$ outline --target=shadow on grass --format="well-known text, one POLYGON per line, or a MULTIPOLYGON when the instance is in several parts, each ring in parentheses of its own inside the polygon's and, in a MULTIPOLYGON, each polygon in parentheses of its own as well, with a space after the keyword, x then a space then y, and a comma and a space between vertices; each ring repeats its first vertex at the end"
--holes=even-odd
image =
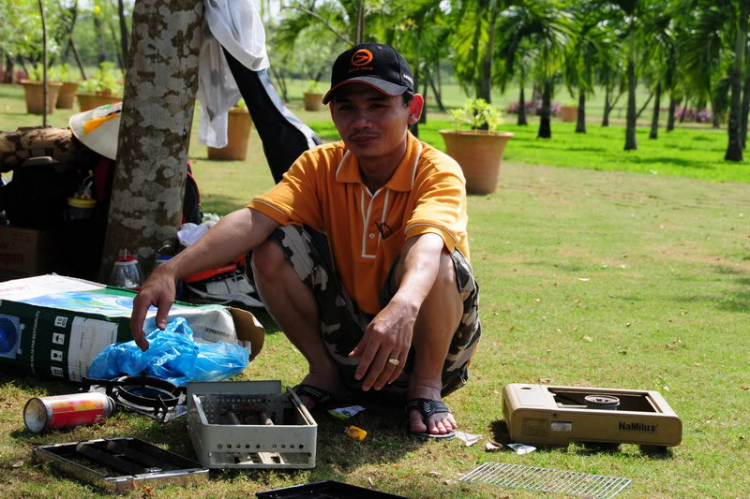
POLYGON ((637 164, 669 164, 677 166, 688 167, 698 169, 703 169, 712 170, 717 168, 710 164, 704 164, 697 162, 694 160, 670 157, 632 157, 627 161, 637 164))

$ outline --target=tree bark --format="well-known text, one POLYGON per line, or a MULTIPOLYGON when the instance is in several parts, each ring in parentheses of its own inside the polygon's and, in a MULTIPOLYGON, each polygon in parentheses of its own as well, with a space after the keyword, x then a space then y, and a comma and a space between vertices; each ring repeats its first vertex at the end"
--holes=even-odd
POLYGON ((483 99, 487 102, 491 104, 492 75, 492 54, 494 47, 495 29, 498 13, 497 2, 491 0, 490 3, 491 4, 489 16, 490 16, 490 21, 488 29, 488 38, 482 62, 482 77, 479 83, 479 92, 478 97, 483 99))
MULTIPOLYGON (((445 113, 446 109, 442 101, 442 98, 440 92, 436 86, 431 74, 428 77, 429 83, 435 96, 436 102, 441 113, 445 113)), ((439 78, 439 72, 438 73, 438 80, 439 78)), ((439 66, 437 70, 439 71, 439 66)))
POLYGON ((527 121, 525 105, 525 99, 524 88, 523 83, 520 87, 519 96, 519 104, 518 111, 517 116, 518 114, 517 124, 521 126, 527 126, 527 121))
POLYGON ((740 16, 736 35, 735 50, 735 58, 731 74, 731 90, 732 94, 728 127, 728 144, 725 156, 725 160, 739 162, 743 160, 743 153, 741 129, 741 101, 742 69, 744 64, 747 30, 748 17, 750 6, 746 0, 740 3, 740 16))
POLYGON ((742 101, 741 112, 741 145, 744 151, 746 147, 747 139, 748 117, 748 113, 750 112, 750 70, 745 78, 742 101))
POLYGON ((181 222, 188 148, 198 82, 198 58, 203 17, 203 3, 190 0, 137 0, 134 7, 132 53, 126 79, 118 146, 118 152, 104 250, 99 275, 101 281, 106 280, 120 249, 128 249, 140 262, 145 270, 152 267, 156 250, 166 244, 176 245, 176 234, 181 222))
POLYGON ((106 61, 106 54, 104 49, 105 45, 105 41, 102 24, 101 20, 98 15, 94 14, 93 19, 96 39, 97 49, 97 65, 100 65, 101 63, 106 61))
POLYGON ((577 111, 577 123, 575 133, 581 133, 585 134, 586 132, 585 112, 586 100, 584 89, 580 89, 579 94, 578 106, 577 111))
POLYGON ((540 124, 537 138, 552 138, 551 129, 551 106, 552 84, 551 77, 544 80, 542 95, 542 103, 540 124))
POLYGON ((646 100, 642 106, 637 112, 636 115, 636 119, 639 119, 640 117, 647 107, 654 95, 654 93, 651 93, 646 100))
POLYGON ((47 51, 47 30, 45 16, 45 12, 43 0, 38 0, 41 19, 43 39, 43 57, 42 61, 43 73, 43 97, 44 101, 43 112, 43 126, 48 127, 49 88, 47 70, 47 62, 48 58, 47 51))
POLYGON ((689 100, 686 96, 684 105, 680 114, 680 118, 678 122, 683 123, 686 116, 686 114, 689 102, 689 100))
POLYGON ((128 58, 129 52, 129 37, 128 28, 124 5, 124 0, 118 0, 118 13, 119 19, 120 35, 121 49, 125 63, 128 64, 129 62, 128 58))
POLYGON ((666 131, 670 132, 674 130, 675 120, 675 113, 680 104, 681 99, 674 97, 674 92, 672 91, 670 95, 669 113, 667 123, 666 131))
POLYGON ((628 85, 628 93, 626 133, 626 138, 624 150, 637 150, 636 135, 636 98, 635 94, 637 81, 636 82, 635 65, 631 56, 628 61, 627 69, 628 85))
POLYGON ((603 127, 609 127, 609 115, 611 110, 609 102, 610 94, 610 90, 608 86, 605 86, 605 99, 604 104, 603 117, 601 125, 603 127))
POLYGON ((657 84, 655 92, 655 102, 653 110, 653 114, 652 118, 651 129, 649 136, 650 139, 657 139, 658 137, 659 118, 660 110, 660 103, 662 87, 661 82, 657 84))

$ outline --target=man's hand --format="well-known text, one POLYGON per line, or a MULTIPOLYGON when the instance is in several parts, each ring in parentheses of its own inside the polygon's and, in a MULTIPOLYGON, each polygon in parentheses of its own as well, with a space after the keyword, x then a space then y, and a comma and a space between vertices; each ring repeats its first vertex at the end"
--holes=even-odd
POLYGON ((378 390, 391 383, 397 379, 403 370, 411 346, 414 326, 419 308, 409 303, 398 301, 394 298, 373 320, 368 326, 361 341, 349 355, 353 358, 362 357, 354 377, 359 381, 367 374, 362 386, 362 391, 367 391, 373 387, 378 390), (389 362, 395 358, 398 362, 389 362))
POLYGON ((152 305, 157 307, 156 324, 162 331, 166 327, 169 310, 175 299, 175 280, 173 276, 168 270, 165 263, 161 266, 150 276, 133 302, 133 307, 130 324, 132 337, 141 350, 145 351, 149 348, 149 344, 145 337, 143 325, 149 309, 152 305))

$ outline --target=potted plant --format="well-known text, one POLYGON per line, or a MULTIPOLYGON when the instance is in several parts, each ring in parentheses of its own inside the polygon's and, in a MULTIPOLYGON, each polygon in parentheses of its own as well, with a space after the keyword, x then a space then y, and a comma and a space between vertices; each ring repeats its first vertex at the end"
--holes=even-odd
POLYGON ((514 134, 506 132, 496 132, 497 128, 502 121, 499 110, 482 99, 467 99, 463 107, 451 111, 454 117, 455 130, 439 130, 446 145, 446 153, 454 158, 462 168, 466 181, 467 192, 474 194, 488 194, 496 191, 503 154, 507 143, 514 134), (471 130, 458 130, 467 125, 471 130))
POLYGON ((50 80, 62 82, 62 86, 59 91, 55 107, 59 109, 72 109, 75 101, 75 94, 79 84, 76 79, 68 64, 65 63, 58 66, 54 66, 49 70, 50 80))
POLYGON ((576 122, 577 120, 578 104, 574 101, 568 101, 561 106, 561 117, 563 122, 576 122))
POLYGON ((114 68, 114 64, 110 62, 102 62, 96 74, 96 76, 80 83, 76 95, 78 99, 80 108, 82 112, 107 104, 111 104, 122 101, 123 87, 118 74, 114 68))
POLYGON ((310 84, 303 94, 304 100, 304 109, 307 111, 316 111, 320 110, 322 106, 322 102, 323 94, 319 89, 319 85, 317 80, 311 80, 310 84))
MULTIPOLYGON (((20 83, 24 89, 27 111, 28 114, 44 114, 44 94, 43 67, 37 67, 32 70, 29 80, 21 80, 20 83)), ((54 110, 58 94, 63 83, 58 82, 48 81, 47 114, 52 114, 54 110)))
POLYGON ((243 98, 241 99, 231 108, 229 112, 227 128, 228 142, 226 146, 222 148, 218 148, 208 147, 208 159, 213 160, 223 160, 244 161, 247 157, 249 143, 252 126, 252 121, 243 98))

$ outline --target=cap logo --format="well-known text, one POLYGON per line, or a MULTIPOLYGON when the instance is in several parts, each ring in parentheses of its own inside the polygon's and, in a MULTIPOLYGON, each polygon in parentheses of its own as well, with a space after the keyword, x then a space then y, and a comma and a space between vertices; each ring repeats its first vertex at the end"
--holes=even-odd
POLYGON ((352 55, 351 64, 358 67, 368 64, 372 61, 373 55, 371 51, 367 49, 360 49, 352 55))

